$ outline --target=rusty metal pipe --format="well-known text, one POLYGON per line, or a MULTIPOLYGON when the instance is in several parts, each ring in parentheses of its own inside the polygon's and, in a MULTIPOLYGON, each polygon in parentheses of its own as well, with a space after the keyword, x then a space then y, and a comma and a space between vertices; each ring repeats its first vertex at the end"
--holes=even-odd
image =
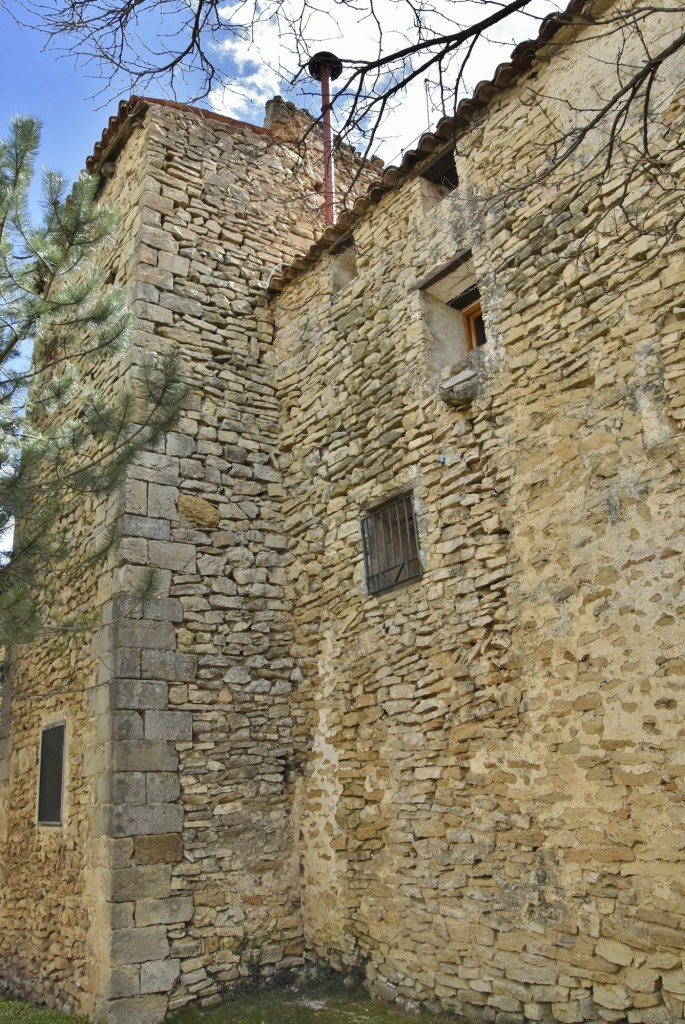
POLYGON ((309 61, 308 68, 311 75, 321 83, 323 140, 324 156, 324 183, 325 217, 327 225, 335 222, 336 215, 335 202, 335 180, 331 115, 331 106, 330 83, 336 79, 342 72, 342 63, 334 54, 324 51, 314 55, 309 61))
POLYGON ((333 157, 330 97, 330 67, 323 63, 321 73, 321 82, 323 129, 324 171, 325 220, 328 225, 334 223, 336 215, 335 202, 335 173, 333 157))

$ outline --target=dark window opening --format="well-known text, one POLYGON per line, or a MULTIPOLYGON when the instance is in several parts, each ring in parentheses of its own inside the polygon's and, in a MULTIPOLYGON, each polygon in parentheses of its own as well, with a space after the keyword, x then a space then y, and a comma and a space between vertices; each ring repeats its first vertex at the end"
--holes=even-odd
POLYGON ((352 237, 348 236, 331 249, 330 262, 332 290, 334 295, 357 277, 356 254, 352 237))
POLYGON ((368 593, 374 594, 391 588, 421 575, 422 569, 419 557, 419 544, 412 498, 410 494, 392 501, 363 518, 361 522, 368 593))
POLYGON ((65 724, 43 728, 41 735, 39 786, 38 803, 38 823, 45 825, 60 825, 62 820, 63 782, 65 735, 65 724))
POLYGON ((480 300, 479 288, 475 285, 460 293, 454 299, 450 300, 448 304, 452 307, 462 312, 480 300))
POLYGON ((421 177, 436 184, 452 190, 458 186, 458 179, 453 145, 450 145, 446 150, 431 160, 419 172, 421 177))

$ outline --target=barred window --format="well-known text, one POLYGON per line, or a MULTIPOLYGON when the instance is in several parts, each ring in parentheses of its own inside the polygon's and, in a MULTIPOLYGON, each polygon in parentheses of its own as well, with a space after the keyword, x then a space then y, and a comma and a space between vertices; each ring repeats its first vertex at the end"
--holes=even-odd
POLYGON ((421 576, 422 568, 420 563, 418 538, 411 494, 407 494, 386 504, 364 517, 361 522, 368 593, 374 594, 391 588, 408 580, 421 576))
POLYGON ((45 727, 41 733, 38 803, 38 823, 44 825, 60 825, 62 821, 64 754, 65 740, 65 724, 45 727))

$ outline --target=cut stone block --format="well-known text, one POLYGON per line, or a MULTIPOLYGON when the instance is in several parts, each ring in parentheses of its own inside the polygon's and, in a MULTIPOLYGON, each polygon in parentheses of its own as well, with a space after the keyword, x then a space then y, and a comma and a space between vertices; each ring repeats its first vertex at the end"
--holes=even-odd
MULTIPOLYGON (((119 645, 128 648, 136 648, 169 651, 175 650, 176 642, 176 631, 174 625, 170 622, 127 619, 118 624, 117 637, 119 645)), ((153 545, 159 542, 149 542, 153 545)), ((178 545, 171 545, 174 549, 178 545)))
POLYGON ((140 991, 140 968, 136 965, 122 965, 113 968, 109 974, 105 994, 108 999, 119 999, 138 995, 140 991))
POLYGON ((114 769, 120 771, 176 771, 178 763, 178 756, 176 750, 163 740, 137 740, 116 743, 114 750, 114 769))
POLYGON ((142 656, 142 672, 143 678, 160 679, 176 682, 195 682, 197 667, 197 657, 193 655, 186 655, 174 652, 152 651, 143 651, 142 656))
POLYGON ((161 710, 168 708, 168 682, 149 680, 142 681, 138 680, 119 679, 111 688, 111 698, 113 707, 147 710, 161 710))
POLYGON ((136 927, 142 927, 159 924, 170 924, 183 923, 190 920, 193 914, 193 898, 189 896, 179 896, 161 900, 147 899, 140 900, 136 903, 135 912, 136 927))
POLYGON ((140 976, 141 993, 168 992, 173 988, 180 974, 180 962, 177 958, 168 960, 154 961, 141 964, 140 976))
POLYGON ((172 803, 149 804, 114 807, 110 809, 109 820, 109 829, 111 834, 115 836, 133 836, 143 834, 164 834, 175 831, 180 832, 183 825, 183 808, 180 804, 172 803))
POLYGON ((155 864, 157 865, 112 869, 112 898, 114 902, 120 902, 135 901, 144 893, 147 897, 168 898, 171 880, 171 867, 165 864, 155 864))
POLYGON ((196 569, 196 552, 195 545, 190 544, 155 541, 149 541, 149 557, 151 566, 168 569, 173 571, 192 575, 196 569))
POLYGON ((171 711, 155 711, 145 712, 145 738, 152 740, 162 739, 188 742, 192 740, 192 716, 191 712, 171 711))
POLYGON ((136 863, 140 866, 154 864, 171 864, 179 862, 182 857, 182 849, 181 838, 178 833, 135 837, 135 855, 136 863))
POLYGON ((146 797, 147 803, 151 804, 162 803, 167 803, 176 801, 180 795, 180 781, 177 773, 167 772, 156 773, 150 772, 145 775, 146 797))
POLYGON ((165 926, 156 926, 113 931, 111 935, 110 956, 113 964, 132 964, 155 960, 163 960, 169 956, 169 946, 165 926))
POLYGON ((105 1024, 160 1024, 166 1015, 168 1004, 166 995, 145 995, 134 998, 109 1001, 102 1006, 98 1013, 97 1021, 105 1024))

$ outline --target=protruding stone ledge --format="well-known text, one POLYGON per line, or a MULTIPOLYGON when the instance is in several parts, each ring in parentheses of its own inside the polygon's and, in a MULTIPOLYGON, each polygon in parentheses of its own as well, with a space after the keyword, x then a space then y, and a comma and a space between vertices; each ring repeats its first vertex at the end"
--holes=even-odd
POLYGON ((479 381, 476 373, 471 367, 466 367, 459 372, 442 383, 440 389, 440 397, 447 404, 455 408, 464 408, 469 406, 477 396, 479 391, 479 381))

